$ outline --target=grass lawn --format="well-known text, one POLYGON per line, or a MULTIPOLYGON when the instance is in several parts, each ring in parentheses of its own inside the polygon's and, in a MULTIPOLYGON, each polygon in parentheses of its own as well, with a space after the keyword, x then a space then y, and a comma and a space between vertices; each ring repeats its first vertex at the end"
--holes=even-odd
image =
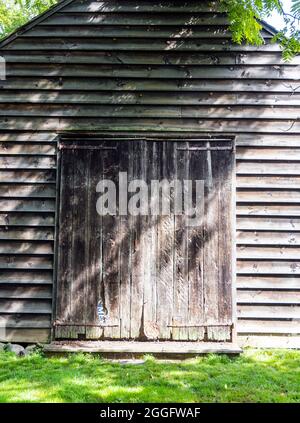
POLYGON ((144 364, 125 364, 107 361, 88 355, 71 355, 67 357, 46 358, 38 354, 23 358, 17 358, 10 353, 0 353, 0 402, 300 402, 300 351, 263 351, 247 350, 242 356, 234 358, 212 355, 183 362, 160 362, 146 356, 144 364))

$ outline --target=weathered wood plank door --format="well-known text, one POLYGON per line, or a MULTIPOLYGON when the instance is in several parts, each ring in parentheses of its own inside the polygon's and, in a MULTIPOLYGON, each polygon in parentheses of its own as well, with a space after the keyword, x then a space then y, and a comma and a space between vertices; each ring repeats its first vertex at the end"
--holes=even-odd
MULTIPOLYGON (((118 140, 62 141, 60 148, 60 195, 57 270, 55 338, 167 340, 203 340, 228 341, 232 339, 233 308, 232 304, 233 224, 233 193, 232 186, 234 153, 231 140, 191 140, 146 141, 118 140), (204 181, 204 195, 201 218, 192 226, 188 224, 188 217, 183 204, 183 212, 179 213, 175 205, 175 190, 170 188, 169 213, 161 213, 160 204, 155 209, 155 196, 151 190, 151 181, 181 181, 183 201, 188 187, 184 181, 204 181), (104 179, 115 182, 117 203, 114 213, 102 216, 97 212, 96 205, 100 195, 97 191, 97 184, 104 179), (127 182, 120 186, 119 172, 127 172, 128 183, 138 179, 144 181, 147 187, 148 211, 141 211, 141 203, 132 197, 142 190, 127 192, 127 182), (117 200, 124 195, 128 196, 129 205, 135 212, 127 213, 117 200), (149 212, 158 209, 159 213, 149 212)), ((196 193, 192 198, 191 207, 197 207, 196 193)), ((161 190, 162 197, 169 192, 161 190)))

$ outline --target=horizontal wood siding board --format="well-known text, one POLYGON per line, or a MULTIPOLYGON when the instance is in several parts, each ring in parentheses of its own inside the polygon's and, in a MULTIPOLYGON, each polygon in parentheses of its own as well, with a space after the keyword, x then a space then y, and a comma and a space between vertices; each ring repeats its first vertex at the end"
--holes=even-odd
POLYGON ((290 161, 286 162, 281 162, 279 163, 275 161, 259 161, 261 162, 253 161, 237 161, 236 168, 237 175, 300 175, 299 164, 298 162, 294 162, 290 161))
POLYGON ((239 275, 237 278, 237 288, 239 289, 243 288, 244 289, 268 289, 273 291, 278 290, 289 290, 300 289, 300 276, 287 276, 289 275, 281 276, 275 276, 271 275, 263 276, 251 276, 239 275))
POLYGON ((243 260, 239 259, 237 262, 237 274, 240 275, 245 274, 250 275, 254 274, 261 275, 273 275, 271 274, 284 275, 286 274, 291 275, 300 275, 300 261, 278 261, 270 260, 256 260, 247 259, 243 260))
POLYGON ((295 291, 289 290, 291 291, 255 290, 251 290, 239 289, 237 292, 237 304, 252 304, 253 306, 256 304, 292 304, 296 305, 300 304, 300 291, 295 291))
POLYGON ((48 315, 24 315, 20 314, 5 314, 0 316, 0 325, 3 329, 4 326, 7 329, 16 329, 20 328, 32 329, 30 328, 39 329, 47 329, 51 328, 51 317, 48 315))
POLYGON ((236 212, 237 216, 263 216, 286 217, 299 217, 300 213, 299 206, 294 204, 280 204, 276 205, 272 204, 256 204, 250 203, 252 204, 238 204, 236 208, 236 212))
MULTIPOLYGON (((0 105, 0 116, 15 117, 31 114, 32 118, 43 116, 43 117, 80 118, 107 117, 126 118, 133 119, 137 114, 142 118, 176 118, 181 119, 188 118, 213 119, 227 119, 225 120, 247 119, 255 113, 257 113, 257 124, 260 120, 273 119, 275 120, 298 119, 298 112, 297 108, 289 107, 236 106, 232 106, 225 108, 222 106, 217 107, 197 106, 188 106, 132 105, 71 105, 65 104, 61 105, 49 104, 29 104, 23 105, 10 103, 9 105, 0 105)), ((238 155, 237 159, 248 157, 250 161, 256 156, 262 160, 268 155, 268 150, 250 153, 246 151, 241 151, 238 155)), ((294 152, 294 159, 290 150, 280 151, 281 160, 300 160, 300 150, 294 152)), ((271 155, 270 160, 274 157, 271 155)))
MULTIPOLYGON (((47 26, 54 25, 88 25, 121 25, 123 26, 128 25, 154 25, 168 26, 181 25, 185 26, 204 25, 224 25, 228 24, 228 21, 224 15, 213 13, 202 13, 198 15, 194 13, 185 13, 183 12, 175 14, 163 13, 120 13, 108 13, 104 14, 100 13, 56 13, 54 17, 50 17, 46 22, 47 26)), ((41 22, 41 26, 45 24, 41 22)))
POLYGON ((259 217, 255 216, 247 217, 241 216, 237 218, 237 230, 260 231, 265 231, 288 232, 286 231, 292 232, 296 232, 300 231, 300 219, 296 217, 295 218, 263 217, 259 217))
MULTIPOLYGON (((300 123, 296 120, 266 120, 244 119, 237 120, 225 119, 183 119, 179 118, 171 119, 152 119, 142 118, 138 120, 134 117, 130 118, 103 118, 101 117, 92 119, 76 117, 67 119, 61 118, 31 117, 28 121, 28 127, 32 130, 45 130, 70 131, 110 131, 112 127, 119 132, 130 130, 134 132, 146 131, 155 132, 158 134, 162 131, 176 131, 189 134, 202 132, 205 133, 212 132, 232 135, 238 129, 246 133, 272 133, 276 132, 300 134, 300 123)), ((24 117, 19 116, 11 117, 0 117, 0 130, 5 128, 6 130, 19 128, 21 130, 23 127, 24 117)), ((44 163, 43 161, 37 165, 32 164, 32 168, 47 169, 53 165, 48 162, 44 163)), ((241 168, 247 169, 247 173, 253 173, 256 171, 247 163, 243 163, 243 166, 238 166, 239 174, 241 168)), ((299 174, 299 166, 294 164, 287 173, 299 174)), ((262 167, 260 173, 265 172, 262 167)), ((278 172, 285 173, 284 171, 277 170, 278 172)), ((12 163, 11 168, 16 168, 12 163)))
MULTIPOLYGON (((28 286, 30 285, 23 286, 1 285, 0 295, 0 299, 45 299, 52 300, 52 290, 51 286, 44 285, 40 286, 34 285, 36 286, 28 286)), ((0 323, 1 325, 1 318, 0 323)))
POLYGON ((267 334, 271 335, 276 334, 291 335, 289 334, 300 335, 300 321, 279 321, 257 320, 243 320, 241 319, 238 324, 237 329, 239 334, 260 334, 262 335, 267 334))
POLYGON ((142 1, 144 2, 126 0, 121 2, 117 1, 98 1, 82 0, 80 1, 76 1, 67 6, 63 10, 64 13, 75 12, 89 12, 87 13, 96 12, 115 12, 119 13, 128 12, 139 13, 144 12, 161 13, 188 12, 192 13, 207 12, 217 12, 216 1, 204 1, 200 3, 194 0, 188 3, 174 0, 171 2, 165 3, 159 0, 151 1, 142 1))
MULTIPOLYGON (((92 77, 87 80, 84 76, 80 75, 77 77, 64 76, 64 78, 57 76, 46 75, 45 76, 35 77, 25 75, 21 77, 11 76, 5 81, 0 81, 1 93, 11 90, 18 90, 18 93, 22 94, 23 90, 29 90, 30 98, 34 98, 35 92, 41 90, 45 91, 52 90, 58 91, 64 94, 74 94, 78 91, 88 92, 90 94, 96 91, 130 92, 134 91, 155 93, 156 92, 171 92, 175 95, 178 93, 186 93, 192 97, 194 93, 203 92, 208 92, 212 94, 227 93, 238 98, 244 93, 251 96, 254 102, 258 101, 259 95, 262 101, 271 93, 283 93, 289 95, 292 102, 294 93, 296 96, 299 92, 299 84, 297 80, 285 80, 287 81, 265 79, 261 80, 241 79, 237 80, 208 78, 210 75, 202 79, 197 78, 182 80, 159 78, 160 77, 150 79, 144 78, 123 78, 119 79, 106 77, 102 78, 92 77)), ((256 140, 249 137, 244 140, 249 142, 259 144, 259 138, 256 140)), ((284 134, 282 139, 287 141, 288 136, 284 134)))
MULTIPOLYGON (((217 93, 209 93, 179 92, 167 91, 162 93, 157 91, 145 92, 146 91, 125 90, 121 92, 117 91, 96 91, 88 92, 79 90, 70 92, 62 90, 58 91, 47 87, 43 90, 38 88, 33 92, 26 90, 21 91, 5 90, 1 90, 0 95, 0 105, 3 109, 4 104, 11 104, 14 95, 14 104, 24 104, 26 108, 33 104, 61 104, 65 106, 74 104, 91 105, 116 105, 120 106, 124 105, 138 105, 149 106, 153 105, 200 106, 204 105, 227 106, 249 106, 255 104, 259 106, 276 106, 278 110, 280 106, 300 106, 300 93, 291 97, 290 93, 282 94, 269 94, 217 93)), ((27 143, 20 143, 9 146, 7 142, 0 145, 0 154, 17 154, 24 150, 24 154, 49 155, 55 154, 55 145, 52 143, 39 145, 27 143)), ((255 152, 248 149, 240 149, 238 158, 243 159, 247 158, 247 152, 255 157, 255 152)), ((300 147, 299 140, 296 146, 300 147)), ((262 156, 264 151, 260 151, 262 156)))
POLYGON ((248 318, 261 319, 300 319, 300 309, 299 305, 272 305, 272 306, 264 304, 253 305, 252 303, 247 305, 238 305, 237 312, 238 318, 245 319, 245 318, 250 319, 248 318))
MULTIPOLYGON (((189 65, 185 66, 181 65, 171 65, 167 64, 163 65, 133 65, 109 64, 101 66, 90 63, 85 65, 83 64, 65 63, 65 59, 63 63, 34 63, 34 56, 32 56, 30 61, 23 63, 9 63, 6 71, 7 77, 53 77, 57 76, 64 77, 86 77, 109 78, 113 77, 120 78, 175 79, 185 80, 192 79, 244 79, 273 80, 298 80, 300 66, 273 66, 269 65, 253 66, 225 66, 189 65)), ((5 88, 5 80, 1 85, 5 88)), ((9 57, 5 53, 3 58, 9 57)))
POLYGON ((45 227, 50 228, 54 228, 55 220, 53 211, 50 212, 48 211, 41 212, 41 207, 35 211, 30 210, 26 211, 21 211, 17 212, 14 210, 8 212, 6 211, 0 210, 0 227, 20 227, 24 226, 29 227, 37 227, 41 228, 45 227))
MULTIPOLYGON (((276 69, 279 63, 281 71, 295 69, 300 63, 300 59, 296 57, 292 62, 284 62, 282 58, 281 52, 260 52, 250 51, 246 54, 233 51, 227 53, 216 47, 214 52, 207 52, 204 43, 202 48, 197 49, 190 52, 191 48, 187 47, 175 48, 161 53, 157 51, 149 55, 149 51, 140 49, 130 51, 129 45, 124 45, 123 48, 114 48, 109 45, 105 49, 105 46, 98 43, 98 50, 92 51, 82 48, 78 48, 70 53, 67 45, 64 49, 55 49, 53 44, 53 53, 50 48, 44 51, 39 48, 32 50, 30 56, 25 54, 26 49, 14 50, 9 53, 5 51, 4 55, 8 66, 18 69, 18 64, 23 63, 24 65, 29 64, 31 59, 32 63, 44 65, 46 64, 67 65, 74 64, 83 66, 86 65, 99 64, 107 66, 122 64, 130 66, 152 66, 167 65, 171 67, 175 67, 184 65, 196 67, 200 69, 205 66, 211 68, 217 65, 222 66, 237 65, 247 67, 248 69, 260 66, 267 62, 270 69, 276 69)), ((155 40, 147 40, 148 43, 155 43, 155 40)))
POLYGON ((52 255, 54 251, 53 250, 53 242, 49 241, 50 242, 40 241, 24 242, 8 240, 10 241, 4 241, 0 240, 0 254, 12 254, 17 255, 15 254, 26 255, 52 255))
POLYGON ((300 349, 300 336, 294 335, 280 335, 278 336, 274 335, 270 336, 270 334, 266 335, 261 335, 255 336, 243 335, 241 334, 238 338, 238 342, 241 347, 267 348, 273 348, 296 349, 300 349))
POLYGON ((266 259, 295 260, 299 259, 300 255, 300 248, 292 246, 279 246, 275 247, 259 246, 237 245, 237 258, 242 259, 266 259))
MULTIPOLYGON (((67 39, 77 37, 84 39, 93 37, 99 40, 114 37, 119 37, 129 39, 143 38, 144 39, 164 39, 164 38, 177 40, 181 39, 231 39, 232 35, 226 26, 211 26, 200 25, 187 28, 182 30, 182 26, 170 26, 166 27, 162 26, 139 26, 133 25, 122 27, 110 26, 108 25, 104 26, 100 25, 91 27, 89 25, 75 26, 70 25, 66 26, 62 25, 58 25, 54 28, 50 25, 38 26, 29 33, 24 33, 21 38, 35 38, 40 39, 52 37, 58 37, 67 39)), ((271 35, 264 32, 265 39, 270 39, 271 35)))
POLYGON ((5 241, 9 240, 16 241, 33 241, 37 242, 46 241, 54 241, 54 231, 50 229, 44 229, 26 228, 22 227, 20 228, 0 227, 0 241, 6 240, 5 241))
MULTIPOLYGON (((138 52, 136 60, 149 64, 158 62, 160 57, 164 54, 172 60, 172 56, 177 57, 182 53, 191 53, 191 57, 182 55, 181 62, 182 63, 190 64, 197 55, 198 52, 206 52, 202 59, 211 59, 212 64, 225 64, 231 62, 231 64, 242 64, 257 65, 263 63, 268 63, 268 65, 280 65, 290 66, 299 65, 300 61, 297 57, 290 63, 283 60, 280 49, 277 44, 267 43, 262 46, 242 45, 237 44, 233 45, 230 40, 216 39, 213 41, 205 39, 189 39, 185 38, 181 39, 175 38, 171 39, 149 38, 136 38, 133 44, 131 39, 121 38, 107 38, 103 39, 87 38, 73 38, 61 39, 60 37, 52 38, 51 36, 41 40, 35 37, 31 38, 20 38, 10 45, 8 50, 12 52, 8 58, 13 57, 13 53, 26 51, 45 52, 55 51, 57 56, 57 51, 66 52, 69 50, 79 52, 91 52, 94 56, 98 52, 110 52, 110 55, 103 54, 103 58, 118 58, 125 63, 136 63, 135 59, 131 56, 133 52, 138 52), (221 55, 217 53, 229 52, 234 54, 221 55), (150 51, 153 53, 150 58, 145 54, 150 51)), ((199 55, 199 64, 201 65, 201 55, 199 55)))
POLYGON ((41 300, 13 299, 15 300, 0 299, 0 313, 7 314, 32 314, 51 315, 52 310, 51 307, 51 300, 41 300))
POLYGON ((50 341, 50 336, 51 334, 50 329, 40 329, 34 328, 30 329, 24 328, 8 328, 3 331, 1 331, 0 342, 27 343, 46 343, 50 341))

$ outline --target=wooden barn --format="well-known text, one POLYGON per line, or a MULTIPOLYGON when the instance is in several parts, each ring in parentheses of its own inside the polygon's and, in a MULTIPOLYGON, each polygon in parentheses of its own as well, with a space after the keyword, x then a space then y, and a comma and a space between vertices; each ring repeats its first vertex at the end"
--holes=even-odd
POLYGON ((0 43, 0 55, 6 60, 6 78, 0 84, 0 341, 29 343, 68 340, 91 340, 140 341, 162 345, 164 341, 214 343, 216 350, 221 343, 269 347, 300 348, 300 57, 288 63, 283 61, 279 46, 271 42, 275 30, 263 23, 262 34, 266 42, 261 47, 233 44, 225 14, 217 10, 218 2, 169 0, 64 0, 0 43), (195 227, 185 226, 185 217, 174 214, 155 216, 116 214, 101 216, 96 212, 97 184, 102 177, 117 181, 119 172, 127 172, 130 179, 205 180, 205 204, 202 225, 195 227))

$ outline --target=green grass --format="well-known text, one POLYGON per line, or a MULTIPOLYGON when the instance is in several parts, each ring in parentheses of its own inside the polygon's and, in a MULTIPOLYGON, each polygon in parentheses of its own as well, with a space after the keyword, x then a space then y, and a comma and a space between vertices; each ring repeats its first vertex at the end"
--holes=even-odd
POLYGON ((300 351, 262 351, 248 350, 242 356, 234 358, 212 355, 183 362, 159 362, 147 356, 145 363, 137 365, 111 362, 87 355, 71 355, 67 357, 46 358, 38 354, 19 359, 10 353, 0 353, 0 402, 300 402, 300 351))

